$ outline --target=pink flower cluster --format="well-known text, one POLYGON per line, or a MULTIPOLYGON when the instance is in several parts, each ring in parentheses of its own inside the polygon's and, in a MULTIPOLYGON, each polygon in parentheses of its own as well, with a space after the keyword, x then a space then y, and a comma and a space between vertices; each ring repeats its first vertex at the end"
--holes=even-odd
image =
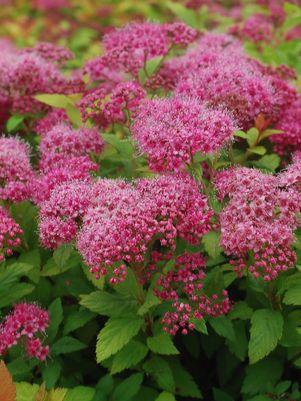
POLYGON ((253 42, 260 42, 264 41, 268 42, 272 40, 273 36, 273 26, 272 22, 270 18, 264 14, 259 14, 259 13, 251 16, 243 22, 242 26, 234 26, 229 29, 232 34, 236 34, 241 38, 249 40, 253 42))
MULTIPOLYGON (((77 78, 68 78, 63 75, 56 64, 53 60, 59 61, 62 56, 62 50, 51 47, 47 49, 44 45, 36 48, 19 51, 15 49, 8 49, 3 52, 0 64, 0 96, 10 101, 13 112, 30 113, 47 109, 44 104, 34 99, 34 95, 41 93, 62 93, 67 94, 80 92, 83 88, 82 82, 77 78), (51 62, 48 58, 52 58, 51 62)), ((63 58, 66 58, 66 54, 64 54, 63 58)))
POLYGON ((8 138, 4 137, 0 137, 0 199, 16 202, 30 198, 30 182, 33 177, 33 172, 30 163, 29 146, 21 140, 12 137, 8 138))
POLYGON ((156 171, 171 171, 180 169, 191 163, 194 155, 199 152, 203 155, 220 151, 224 147, 231 141, 234 132, 236 128, 235 122, 231 115, 222 109, 215 109, 207 107, 199 102, 197 98, 189 98, 177 96, 177 97, 149 100, 143 102, 134 121, 133 128, 133 134, 142 152, 146 153, 149 159, 150 168, 156 171))
POLYGON ((201 320, 206 316, 211 316, 216 317, 227 313, 230 309, 230 303, 227 292, 225 290, 220 294, 206 295, 204 291, 204 282, 206 275, 205 271, 206 267, 204 258, 198 253, 192 254, 186 253, 176 258, 175 267, 168 271, 166 274, 162 274, 158 280, 155 292, 158 297, 164 300, 172 301, 172 305, 175 311, 169 311, 164 314, 163 319, 164 330, 170 334, 175 335, 180 330, 182 334, 187 334, 189 330, 193 330, 195 326, 194 320, 201 320), (185 300, 181 299, 185 294, 185 300))
POLYGON ((52 127, 50 130, 43 134, 41 140, 39 148, 41 157, 40 164, 40 168, 45 171, 62 164, 65 165, 69 158, 86 156, 92 153, 99 154, 103 150, 104 142, 96 128, 82 128, 75 130, 65 124, 59 124, 52 127))
POLYGON ((44 334, 49 324, 49 317, 48 312, 33 304, 23 303, 14 306, 13 310, 10 315, 8 315, 0 325, 0 355, 4 354, 12 347, 22 341, 29 357, 34 357, 42 361, 45 360, 49 352, 49 346, 44 346, 38 334, 44 334))
POLYGON ((43 245, 48 248, 55 248, 64 243, 72 241, 76 236, 80 222, 85 213, 90 203, 90 183, 88 182, 76 180, 56 185, 51 192, 48 200, 44 201, 41 205, 39 227, 40 239, 43 245))
POLYGON ((114 69, 130 73, 135 76, 137 76, 139 69, 143 67, 148 60, 157 56, 163 56, 167 54, 172 46, 180 45, 185 46, 194 41, 197 35, 196 31, 182 23, 166 24, 159 24, 148 22, 142 23, 132 23, 122 28, 110 32, 104 36, 103 43, 106 51, 104 56, 107 64, 114 69))
POLYGON ((130 115, 135 112, 142 100, 146 95, 145 91, 138 83, 129 81, 130 82, 122 82, 116 85, 114 89, 110 92, 102 86, 85 94, 79 103, 79 107, 84 121, 91 119, 100 126, 105 128, 109 125, 115 123, 127 123, 130 115))
POLYGON ((284 108, 279 119, 279 120, 275 126, 275 128, 281 131, 282 133, 278 135, 272 135, 271 140, 274 144, 275 151, 281 155, 285 155, 295 150, 301 150, 301 96, 297 100, 288 107, 284 108))
POLYGON ((279 112, 295 100, 296 92, 286 80, 278 74, 248 57, 243 50, 239 41, 229 35, 208 34, 203 36, 197 46, 186 52, 184 56, 172 58, 164 63, 152 84, 156 86, 162 86, 168 89, 174 87, 177 95, 196 98, 210 106, 224 107, 233 114, 240 128, 250 128, 254 123, 254 119, 261 113, 274 122, 279 118, 279 112))
POLYGON ((229 198, 229 202, 222 211, 219 216, 221 228, 221 243, 226 253, 234 258, 232 264, 239 275, 247 268, 255 277, 263 276, 265 280, 275 279, 280 272, 288 269, 294 265, 296 257, 291 248, 294 238, 293 233, 298 223, 297 214, 300 209, 300 194, 292 188, 281 188, 279 178, 274 176, 264 174, 257 170, 245 168, 234 168, 221 173, 217 178, 216 185, 220 199, 229 198))
POLYGON ((57 185, 78 180, 90 180, 90 173, 98 170, 99 165, 91 160, 90 155, 94 154, 98 155, 103 150, 104 142, 96 128, 88 128, 72 129, 70 125, 63 123, 55 125, 49 130, 47 130, 48 124, 56 116, 51 114, 39 125, 42 135, 39 149, 41 158, 39 164, 40 170, 40 174, 35 176, 31 182, 31 197, 35 204, 40 204, 45 200, 49 199, 51 192, 57 185), (51 119, 48 122, 47 118, 51 119))
POLYGON ((0 262, 4 261, 5 256, 10 256, 13 252, 13 248, 17 247, 21 244, 21 240, 20 236, 24 233, 21 228, 15 221, 11 216, 10 218, 8 211, 2 207, 0 207, 0 262))
POLYGON ((108 266, 114 266, 112 283, 123 278, 126 265, 130 265, 137 270, 143 270, 146 256, 148 251, 156 241, 164 248, 174 249, 176 237, 180 237, 192 243, 198 243, 200 239, 210 228, 210 221, 212 213, 207 204, 207 200, 199 191, 198 187, 189 176, 163 176, 156 179, 138 181, 135 186, 121 181, 111 181, 101 180, 96 185, 99 195, 85 214, 82 228, 78 234, 77 247, 94 274, 106 274, 108 266))

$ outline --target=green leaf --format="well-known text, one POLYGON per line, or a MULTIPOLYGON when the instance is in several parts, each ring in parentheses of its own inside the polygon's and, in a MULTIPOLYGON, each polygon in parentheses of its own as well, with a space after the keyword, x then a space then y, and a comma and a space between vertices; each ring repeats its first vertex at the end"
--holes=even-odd
POLYGON ((162 56, 158 56, 148 60, 145 64, 145 68, 140 69, 139 72, 139 81, 143 84, 146 82, 147 78, 151 77, 157 70, 159 67, 162 61, 163 57, 162 56))
POLYGON ((172 2, 168 1, 170 2, 167 2, 167 6, 178 18, 194 28, 198 28, 199 25, 195 11, 187 8, 183 5, 179 3, 172 2))
POLYGON ((170 365, 171 367, 175 383, 176 383, 176 394, 177 394, 183 397, 191 397, 199 399, 203 397, 198 387, 190 373, 182 366, 178 360, 174 360, 170 365))
POLYGON ((236 319, 247 320, 251 319, 253 312, 252 308, 248 306, 248 304, 247 303, 243 301, 240 301, 235 303, 228 316, 232 319, 236 319))
POLYGON ((62 270, 68 261, 71 255, 73 248, 74 247, 70 244, 62 244, 58 249, 54 251, 53 256, 53 258, 57 266, 62 270))
POLYGON ((78 386, 68 391, 67 395, 65 396, 64 401, 92 401, 93 398, 95 394, 95 390, 93 388, 84 386, 78 386))
POLYGON ((209 321, 210 324, 218 335, 222 336, 231 341, 235 341, 235 333, 233 325, 233 323, 230 319, 225 316, 220 316, 215 318, 211 318, 209 321))
POLYGON ((221 389, 213 388, 214 401, 234 401, 234 399, 226 393, 225 392, 220 390, 221 389))
POLYGON ((33 292, 35 288, 33 285, 24 283, 18 283, 13 286, 13 288, 7 288, 6 290, 2 290, 0 294, 0 308, 10 305, 33 292))
POLYGON ((153 286, 150 286, 146 295, 145 301, 141 307, 139 308, 137 313, 142 316, 143 315, 147 313, 153 307, 158 305, 162 302, 154 293, 153 286))
POLYGON ((85 310, 78 310, 71 313, 70 314, 66 319, 64 326, 63 334, 66 335, 75 330, 82 327, 95 316, 95 314, 89 311, 85 310))
POLYGON ((282 335, 283 327, 283 318, 280 312, 268 309, 261 309, 255 311, 251 319, 251 324, 249 348, 249 355, 250 363, 252 364, 258 361, 263 358, 267 355, 276 347, 278 342, 282 335))
POLYGON ((132 340, 124 347, 114 356, 111 368, 111 374, 116 374, 137 364, 146 357, 148 352, 148 348, 142 343, 134 340, 132 340))
POLYGON ((248 130, 247 135, 248 136, 247 141, 250 147, 253 147, 256 143, 258 139, 259 133, 258 129, 256 128, 252 128, 248 130))
POLYGON ((222 252, 222 249, 219 244, 220 244, 220 234, 214 231, 210 231, 210 232, 204 235, 202 239, 202 244, 203 242, 206 251, 210 257, 215 258, 219 256, 222 252))
POLYGON ((131 401, 133 397, 137 394, 139 390, 143 380, 143 374, 141 373, 136 373, 121 382, 115 389, 112 398, 113 401, 131 401))
POLYGON ((27 252, 22 252, 19 258, 18 257, 18 262, 27 264, 32 265, 32 269, 31 270, 28 274, 29 279, 33 281, 34 283, 38 283, 40 279, 40 269, 41 259, 39 249, 35 249, 27 252))
POLYGON ((126 313, 135 313, 137 309, 137 305, 135 301, 131 298, 127 298, 119 294, 113 294, 103 291, 96 291, 89 294, 80 296, 80 304, 91 311, 105 316, 114 317, 122 315, 126 313))
POLYGON ((167 362, 167 361, 162 358, 158 356, 154 356, 142 366, 146 373, 147 373, 154 377, 160 388, 167 391, 174 393, 175 389, 175 382, 171 368, 167 362))
POLYGON ((86 344, 85 344, 78 340, 74 338, 69 336, 65 336, 65 337, 60 338, 57 342, 52 345, 52 352, 54 355, 58 355, 63 354, 75 352, 83 349, 87 347, 86 344))
POLYGON ((97 358, 97 362, 99 363, 111 356, 115 354, 125 346, 131 339, 137 335, 140 329, 143 324, 143 319, 135 316, 126 316, 122 317, 118 317, 110 318, 105 325, 105 326, 100 332, 97 339, 96 354, 97 358))
POLYGON ((39 386, 35 384, 33 385, 23 382, 19 382, 21 383, 16 383, 16 390, 17 394, 16 401, 35 401, 35 397, 39 389, 39 386))
POLYGON ((248 138, 248 134, 243 131, 239 130, 234 132, 234 136, 240 137, 246 139, 248 138))
POLYGON ((47 330, 47 334, 50 341, 52 341, 55 337, 57 335, 58 329, 63 319, 63 311, 61 302, 60 298, 56 298, 51 304, 48 310, 49 310, 50 318, 50 325, 48 329, 47 330))
POLYGON ((248 347, 248 342, 246 334, 245 326, 243 321, 235 321, 234 323, 235 335, 235 339, 234 341, 230 340, 227 340, 227 345, 231 353, 233 353, 239 360, 244 361, 247 355, 248 347))
POLYGON ((50 360, 47 364, 47 365, 42 366, 42 377, 47 389, 50 389, 54 387, 58 380, 59 379, 62 367, 60 363, 57 359, 53 359, 55 360, 50 360))
POLYGON ((266 148, 263 146, 254 146, 256 147, 248 148, 248 150, 249 152, 260 155, 264 155, 266 152, 266 148))
POLYGON ((33 269, 33 265, 32 265, 25 263, 13 263, 12 265, 6 266, 2 265, 0 268, 0 292, 7 290, 8 288, 9 287, 16 283, 20 277, 27 275, 33 269))
POLYGON ((248 366, 246 369, 246 374, 243 382, 242 389, 243 393, 252 395, 259 392, 263 392, 268 391, 270 386, 275 386, 281 376, 283 367, 281 362, 274 358, 268 358, 253 365, 248 366))
POLYGON ((176 401, 176 400, 173 394, 172 394, 168 392, 165 391, 161 393, 155 400, 156 401, 176 401))
POLYGON ((205 320, 203 319, 192 319, 192 323, 194 324, 195 328, 195 330, 199 331, 199 332, 207 335, 208 333, 208 332, 205 320))
POLYGON ((83 124, 80 111, 72 104, 68 104, 65 109, 67 115, 69 119, 74 126, 79 127, 83 124))
POLYGON ((172 355, 179 354, 179 352, 176 347, 175 347, 171 338, 170 335, 166 334, 165 332, 154 337, 151 337, 147 338, 147 344, 150 350, 155 353, 165 355, 172 355))
POLYGON ((295 305, 300 306, 301 304, 301 284, 293 286, 287 290, 284 297, 283 302, 288 305, 295 305))
POLYGON ((271 155, 266 155, 261 158, 253 163, 256 167, 268 170, 272 172, 273 172, 279 167, 280 163, 280 158, 278 155, 274 154, 269 154, 271 155))
POLYGON ((132 157, 133 151, 134 153, 134 148, 132 142, 128 139, 121 139, 116 136, 117 135, 112 134, 108 134, 102 133, 102 136, 106 143, 110 144, 111 145, 121 154, 128 157, 132 157))
POLYGON ((25 116, 23 115, 13 115, 7 120, 6 125, 7 132, 10 133, 16 131, 21 125, 25 118, 25 116))
POLYGON ((53 107, 65 109, 68 105, 72 104, 70 100, 66 95, 60 94, 39 94, 34 96, 34 98, 42 103, 46 104, 53 107))

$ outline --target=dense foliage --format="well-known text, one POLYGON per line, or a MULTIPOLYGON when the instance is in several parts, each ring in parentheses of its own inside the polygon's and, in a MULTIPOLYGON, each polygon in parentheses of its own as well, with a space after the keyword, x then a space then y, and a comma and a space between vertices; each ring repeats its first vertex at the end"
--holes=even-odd
POLYGON ((0 401, 183 401, 197 399, 220 401, 300 401, 301 337, 301 94, 301 4, 279 0, 151 2, 108 1, 99 6, 96 1, 36 0, 4 2, 0 15, 1 52, 0 65, 0 203, 0 401))

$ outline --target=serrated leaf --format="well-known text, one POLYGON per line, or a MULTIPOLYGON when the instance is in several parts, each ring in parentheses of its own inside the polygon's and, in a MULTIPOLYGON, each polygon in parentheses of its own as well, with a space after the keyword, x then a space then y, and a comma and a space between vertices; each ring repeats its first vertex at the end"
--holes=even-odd
POLYGON ((49 310, 50 320, 50 325, 47 330, 48 337, 51 342, 55 337, 58 331, 60 325, 63 319, 63 311, 61 301, 58 297, 51 304, 48 310, 49 310))
POLYGON ((87 347, 86 344, 85 344, 78 340, 74 338, 69 336, 65 336, 65 337, 60 338, 57 342, 52 345, 52 352, 54 355, 58 355, 63 354, 75 352, 83 349, 87 347))
POLYGON ((110 318, 105 325, 105 326, 100 332, 97 339, 96 354, 97 358, 97 362, 99 363, 111 356, 115 354, 125 346, 133 337, 137 335, 140 329, 143 324, 143 319, 135 316, 124 317, 114 318, 110 318))
POLYGON ((24 297, 28 295, 34 291, 35 287, 34 285, 23 283, 18 283, 13 286, 13 288, 7 288, 6 290, 2 290, 0 296, 0 308, 7 306, 14 303, 24 297))
POLYGON ((54 389, 50 390, 50 391, 47 397, 47 401, 64 401, 68 390, 67 389, 57 388, 58 389, 54 389))
POLYGON ((62 367, 60 363, 57 359, 55 359, 48 362, 47 365, 42 366, 42 377, 48 390, 54 387, 58 380, 59 379, 62 367))
POLYGON ((251 319, 253 312, 252 308, 248 306, 248 304, 247 303, 243 301, 240 301, 235 303, 228 316, 232 319, 237 319, 246 320, 251 319))
POLYGON ((95 316, 95 314, 87 310, 79 310, 71 313, 66 319, 64 327, 63 334, 66 335, 75 330, 82 327, 95 316))
POLYGON ((136 312, 137 308, 137 304, 133 299, 124 297, 120 294, 113 294, 103 291, 96 291, 89 294, 80 296, 80 304, 93 312, 106 316, 114 317, 122 315, 126 313, 136 312))
POLYGON ((32 385, 28 383, 22 382, 18 383, 16 383, 16 393, 17 393, 16 397, 16 401, 35 401, 36 399, 36 395, 39 389, 39 385, 32 385))
POLYGON ((12 377, 5 364, 3 361, 0 361, 0 385, 1 383, 0 390, 0 400, 3 401, 15 401, 16 399, 16 387, 13 381, 12 377))
POLYGON ((283 318, 280 312, 272 310, 266 309, 259 309, 261 310, 256 310, 252 316, 251 321, 250 339, 249 346, 249 350, 248 352, 251 365, 268 355, 276 346, 282 335, 283 327, 283 318))
POLYGON ((146 373, 147 373, 154 377, 160 388, 173 393, 175 390, 175 382, 171 368, 167 362, 167 361, 162 358, 158 356, 154 356, 142 366, 146 373))
POLYGON ((65 396, 64 401, 92 401, 93 398, 95 394, 95 390, 93 388, 84 386, 78 386, 68 391, 67 395, 65 396))
POLYGON ((198 387, 191 374, 181 365, 179 361, 175 360, 170 364, 172 371, 173 375, 176 385, 176 394, 185 397, 191 397, 201 399, 202 395, 198 387))
POLYGON ((145 358, 148 352, 148 348, 142 343, 134 340, 132 340, 124 347, 114 356, 111 368, 111 374, 116 374, 135 365, 145 358))
POLYGON ((203 242, 206 251, 210 257, 215 258, 219 256, 222 252, 222 249, 219 244, 220 244, 220 234, 214 231, 210 231, 210 232, 204 235, 202 239, 202 244, 203 242))
POLYGON ((179 354, 179 352, 173 343, 172 339, 171 339, 170 335, 166 334, 167 333, 163 333, 156 336, 147 338, 147 344, 150 350, 155 353, 163 355, 174 355, 179 354))
POLYGON ((301 284, 295 286, 293 286, 287 290, 284 297, 283 302, 288 305, 293 305, 300 306, 301 304, 301 284))
POLYGON ((70 257, 73 249, 73 246, 70 244, 63 244, 57 249, 53 252, 53 258, 55 262, 60 269, 63 269, 65 265, 70 257))
POLYGON ((248 347, 248 342, 246 334, 245 326, 243 321, 236 321, 232 324, 234 324, 235 334, 235 341, 227 340, 226 342, 229 349, 231 353, 235 355, 239 360, 244 361, 247 355, 248 347))
POLYGON ((46 384, 42 383, 38 390, 38 392, 37 392, 35 397, 35 401, 47 401, 46 399, 47 395, 46 388, 45 389, 45 385, 46 384))
POLYGON ((275 386, 281 376, 283 368, 281 362, 276 359, 272 358, 267 358, 267 359, 260 361, 253 365, 248 366, 246 369, 246 374, 243 382, 242 389, 243 393, 252 395, 260 392, 264 392, 268 390, 270 386, 275 386))
POLYGON ((141 373, 136 373, 121 382, 115 389, 113 393, 112 400, 115 401, 131 401, 132 399, 138 392, 142 383, 143 378, 143 374, 141 373))
POLYGON ((168 392, 165 391, 163 392, 157 397, 155 401, 176 401, 176 400, 173 394, 172 394, 168 392))
POLYGON ((222 336, 231 341, 235 341, 235 333, 233 325, 233 323, 230 319, 225 316, 220 316, 215 318, 211 318, 209 321, 210 324, 218 335, 222 336))
POLYGON ((154 293, 153 286, 151 286, 148 290, 145 300, 145 301, 142 306, 138 309, 138 315, 142 315, 141 316, 145 314, 153 307, 158 305, 162 302, 154 293))
POLYGON ((234 401, 234 399, 228 395, 228 394, 223 391, 222 391, 219 389, 213 388, 214 401, 234 401))

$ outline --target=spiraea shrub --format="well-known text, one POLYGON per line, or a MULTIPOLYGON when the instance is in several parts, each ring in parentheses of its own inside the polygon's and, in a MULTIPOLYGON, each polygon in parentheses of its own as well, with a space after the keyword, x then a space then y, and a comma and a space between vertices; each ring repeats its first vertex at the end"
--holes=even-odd
POLYGON ((72 0, 18 2, 5 1, 1 13, 0 106, 0 401, 190 401, 198 398, 210 401, 300 401, 301 335, 301 10, 300 1, 170 1, 141 3, 133 1, 77 2, 72 0))

